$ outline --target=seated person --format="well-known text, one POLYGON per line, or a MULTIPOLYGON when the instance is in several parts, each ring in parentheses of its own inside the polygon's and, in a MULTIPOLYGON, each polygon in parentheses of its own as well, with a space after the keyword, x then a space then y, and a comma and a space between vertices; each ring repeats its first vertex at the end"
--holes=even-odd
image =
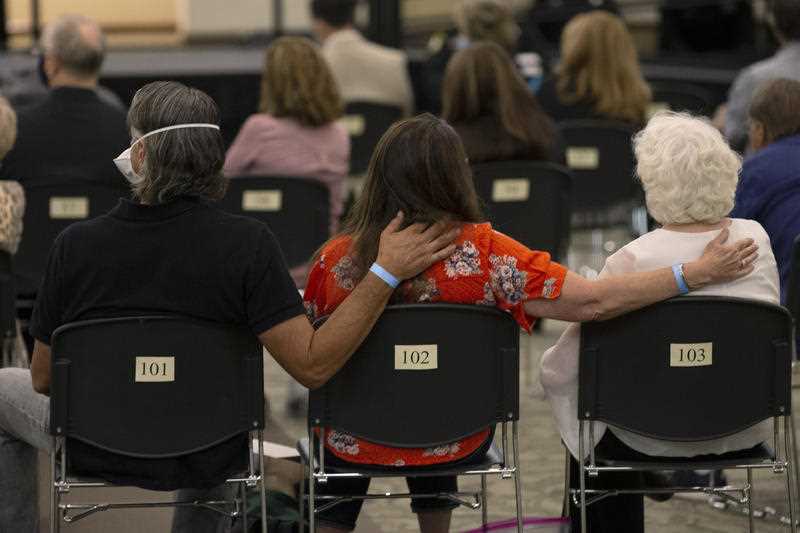
POLYGON ((797 111, 800 107, 800 81, 785 79, 766 81, 757 92, 749 109, 750 125, 750 146, 753 153, 744 162, 732 216, 754 220, 763 225, 770 239, 772 250, 775 255, 780 275, 781 302, 786 303, 786 292, 792 264, 792 252, 794 240, 800 233, 800 219, 797 215, 800 205, 800 115, 797 111))
MULTIPOLYGON (((399 285, 392 296, 392 303, 445 302, 493 306, 510 312, 522 328, 529 332, 538 316, 574 321, 605 319, 678 294, 678 285, 671 268, 596 281, 587 280, 551 260, 548 253, 532 250, 496 231, 482 217, 462 143, 454 130, 443 121, 426 114, 394 124, 381 139, 372 158, 365 188, 340 234, 323 246, 313 264, 304 298, 310 318, 314 319, 331 314, 344 302, 367 273, 378 251, 377 244, 381 228, 401 210, 409 215, 408 221, 432 225, 444 221, 457 224, 461 231, 454 253, 417 276, 399 285)), ((491 440, 490 428, 436 449, 393 449, 334 431, 326 432, 326 448, 333 461, 363 464, 425 466, 461 460, 484 452, 491 440)), ((751 271, 756 254, 748 239, 731 248, 720 246, 727 237, 725 229, 699 260, 685 264, 687 280, 692 288, 736 278, 751 271)), ((452 500, 420 499, 411 501, 424 533, 446 531, 449 526, 452 500)), ((353 530, 362 501, 351 501, 320 513, 320 532, 353 530)), ((435 477, 413 478, 409 478, 410 491, 419 495, 455 491, 456 478, 435 477)), ((318 488, 319 494, 366 494, 369 479, 332 479, 318 488)))
MULTIPOLYGON (((2 268, 0 276, 5 279, 7 290, 11 290, 11 258, 17 251, 22 234, 25 205, 25 194, 23 188, 18 182, 11 180, 0 180, 0 254, 2 262, 2 268)), ((28 366, 28 354, 20 330, 18 321, 15 321, 14 335, 3 339, 0 366, 28 366)), ((16 114, 9 103, 5 98, 0 97, 0 162, 15 143, 17 132, 16 114)))
MULTIPOLYGON (((306 319, 300 297, 283 263, 276 239, 265 225, 250 218, 231 215, 216 208, 212 202, 224 194, 223 143, 218 127, 219 113, 213 100, 202 92, 175 82, 154 82, 136 92, 128 117, 133 144, 114 161, 131 184, 134 201, 123 199, 106 215, 73 224, 55 240, 29 328, 36 339, 30 371, 16 368, 0 369, 0 532, 37 532, 37 450, 52 451, 48 427, 52 333, 61 325, 81 320, 147 314, 172 314, 249 327, 280 365, 305 386, 318 387, 335 374, 365 337, 391 295, 391 287, 375 274, 367 275, 325 326, 315 331, 306 319)), ((116 455, 87 445, 71 449, 72 467, 85 472, 87 465, 100 465, 106 479, 136 480, 136 485, 165 490, 192 487, 212 487, 231 475, 227 450, 239 451, 248 444, 246 434, 212 448, 177 458, 150 461, 116 455)), ((399 278, 410 278, 453 252, 455 233, 443 224, 426 229, 416 224, 400 232, 401 215, 381 234, 377 262, 399 278)), ((173 530, 195 533, 222 531, 228 518, 206 509, 180 507, 175 514, 173 530)), ((230 496, 218 490, 209 493, 185 490, 178 498, 183 501, 230 496)))
POLYGON ((332 234, 336 232, 343 207, 345 180, 349 170, 350 141, 346 129, 335 121, 342 116, 343 104, 335 81, 329 67, 314 44, 308 38, 286 37, 274 41, 267 49, 262 77, 260 111, 247 119, 227 153, 224 170, 226 176, 291 176, 313 178, 324 184, 329 189, 331 210, 330 230, 332 234))
POLYGON ((443 88, 443 98, 444 108, 442 116, 459 134, 470 162, 475 163, 509 160, 528 160, 557 161, 562 159, 555 126, 550 118, 543 112, 536 99, 515 69, 511 59, 505 51, 494 43, 483 41, 474 44, 454 55, 447 67, 443 88))
MULTIPOLYGON (((770 249, 768 236, 757 222, 727 217, 733 206, 733 199, 741 164, 739 156, 731 150, 719 131, 706 121, 683 114, 663 112, 656 115, 634 140, 638 175, 644 188, 648 212, 663 227, 647 233, 622 248, 607 259, 600 279, 660 268, 693 260, 722 232, 728 231, 733 239, 752 238, 759 246, 759 255, 748 275, 721 286, 709 286, 692 294, 735 296, 778 304, 778 279, 775 261, 770 249)), ((563 440, 575 458, 578 453, 578 353, 580 341, 580 325, 569 325, 557 344, 542 355, 540 378, 550 403, 563 440)), ((706 454, 718 454, 754 447, 770 437, 772 422, 766 422, 733 436, 702 443, 679 443, 659 441, 611 427, 607 433, 604 425, 595 423, 595 442, 629 447, 648 455, 685 457, 706 454)), ((620 495, 591 505, 587 508, 589 521, 600 531, 643 531, 643 503, 641 495, 620 495)), ((578 463, 572 458, 571 480, 579 480, 578 463)), ((580 517, 579 507, 573 505, 571 516, 580 517)), ((573 527, 579 526, 579 517, 573 527)))
POLYGON ((561 59, 553 77, 545 81, 537 95, 543 108, 556 122, 575 119, 600 119, 622 121, 638 126, 644 124, 648 107, 652 99, 651 90, 642 75, 635 46, 631 35, 621 18, 603 10, 594 10, 574 17, 566 26, 561 37, 561 59))

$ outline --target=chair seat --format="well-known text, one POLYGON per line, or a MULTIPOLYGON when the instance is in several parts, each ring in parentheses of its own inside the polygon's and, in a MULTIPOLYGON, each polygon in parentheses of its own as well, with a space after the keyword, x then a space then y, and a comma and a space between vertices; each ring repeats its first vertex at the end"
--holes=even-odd
MULTIPOLYGON (((451 475, 458 475, 466 471, 475 470, 484 470, 503 463, 503 456, 500 449, 492 444, 484 456, 471 457, 456 463, 446 463, 439 465, 415 466, 398 467, 392 466, 368 465, 355 463, 349 464, 345 467, 325 464, 325 470, 330 473, 347 472, 359 473, 371 477, 381 477, 404 476, 411 474, 417 477, 451 475)), ((309 460, 309 440, 306 438, 298 441, 297 448, 303 464, 307 464, 309 460)))
POLYGON ((603 454, 602 446, 598 446, 595 451, 595 459, 597 466, 629 467, 636 469, 661 470, 682 470, 686 469, 699 470, 709 470, 731 468, 743 465, 770 464, 774 461, 775 456, 771 448, 765 444, 761 444, 752 448, 719 455, 704 455, 692 457, 660 457, 647 455, 626 447, 624 451, 615 449, 614 458, 603 454))

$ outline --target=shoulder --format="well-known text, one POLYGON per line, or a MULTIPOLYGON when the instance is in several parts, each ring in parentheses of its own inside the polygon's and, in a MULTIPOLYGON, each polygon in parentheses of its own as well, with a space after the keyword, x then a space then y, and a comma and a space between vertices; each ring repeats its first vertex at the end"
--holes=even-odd
POLYGON ((346 255, 350 252, 353 241, 352 237, 348 235, 339 235, 326 242, 320 250, 320 262, 325 263, 329 259, 337 260, 346 255))
POLYGON ((733 237, 733 241, 744 238, 751 238, 755 240, 756 244, 770 246, 770 239, 766 231, 760 223, 754 220, 738 218, 731 218, 731 224, 729 228, 731 237, 733 237))

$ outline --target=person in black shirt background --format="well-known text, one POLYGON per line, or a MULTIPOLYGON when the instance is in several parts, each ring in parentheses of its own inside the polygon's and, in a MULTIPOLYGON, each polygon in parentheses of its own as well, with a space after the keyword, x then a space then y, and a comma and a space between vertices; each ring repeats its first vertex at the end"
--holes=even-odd
POLYGON ((45 28, 41 44, 43 55, 42 69, 50 88, 49 95, 42 101, 18 110, 18 129, 17 142, 0 167, 0 179, 18 180, 24 187, 42 183, 77 183, 85 181, 106 183, 126 194, 127 186, 111 162, 123 145, 129 141, 125 112, 121 106, 110 103, 98 93, 98 78, 105 54, 105 39, 98 25, 89 18, 76 15, 60 17, 45 28))
MULTIPOLYGON (((114 161, 130 183, 135 201, 120 199, 118 206, 106 215, 73 224, 55 240, 30 326, 35 342, 31 370, 0 368, 0 531, 36 531, 36 449, 47 449, 48 394, 50 386, 51 334, 61 325, 78 320, 144 314, 177 314, 229 324, 247 325, 284 369, 308 388, 317 388, 339 370, 370 330, 394 291, 387 280, 370 272, 321 328, 313 331, 273 234, 259 221, 222 212, 211 203, 223 195, 227 184, 222 174, 224 152, 217 107, 207 94, 174 82, 154 82, 142 88, 134 98, 129 115, 130 132, 135 142, 114 161)), ((186 502, 228 495, 214 488, 230 474, 231 465, 219 464, 214 448, 174 460, 160 460, 156 469, 141 461, 105 453, 88 445, 71 451, 72 467, 100 469, 106 479, 136 480, 139 486, 163 489, 183 489, 177 498, 186 502), (202 490, 191 488, 199 478, 202 490)), ((443 224, 425 228, 417 224, 402 229, 402 213, 381 234, 377 263, 399 280, 410 278, 453 253, 456 231, 443 224)), ((230 519, 205 509, 180 507, 174 516, 173 531, 199 533, 225 530, 230 519)), ((229 441, 218 446, 233 446, 240 443, 229 441)))

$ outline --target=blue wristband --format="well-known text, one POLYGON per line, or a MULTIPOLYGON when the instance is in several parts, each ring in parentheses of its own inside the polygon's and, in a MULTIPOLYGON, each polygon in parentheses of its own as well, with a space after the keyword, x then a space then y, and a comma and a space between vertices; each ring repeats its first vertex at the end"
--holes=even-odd
POLYGON ((688 294, 690 291, 687 284, 685 280, 683 269, 683 264, 679 263, 672 266, 672 270, 677 284, 681 295, 688 294))
POLYGON ((373 263, 369 270, 380 278, 390 286, 394 289, 399 285, 400 281, 394 276, 382 267, 377 263, 373 263))

